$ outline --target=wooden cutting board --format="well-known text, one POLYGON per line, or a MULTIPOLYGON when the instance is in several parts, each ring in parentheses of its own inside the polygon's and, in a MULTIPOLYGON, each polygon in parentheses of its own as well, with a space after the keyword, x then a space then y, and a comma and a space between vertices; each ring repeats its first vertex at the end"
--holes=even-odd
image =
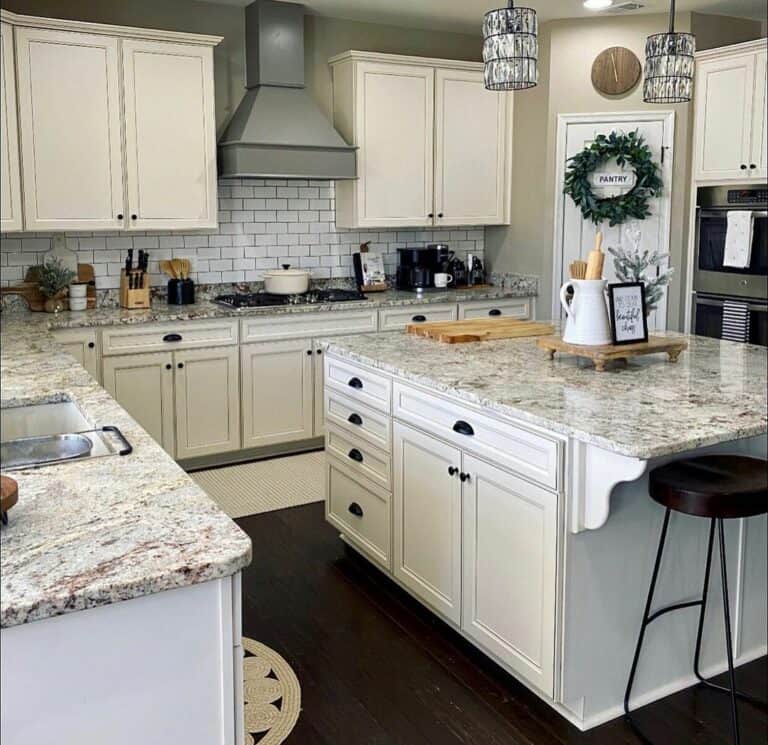
POLYGON ((448 344, 475 342, 487 340, 549 335, 554 332, 554 325, 545 323, 504 318, 497 319, 479 318, 470 320, 432 322, 409 324, 406 329, 408 333, 423 336, 448 344))
POLYGON ((13 479, 4 475, 0 477, 0 518, 4 524, 7 524, 7 511, 17 503, 18 499, 18 487, 17 482, 13 479))

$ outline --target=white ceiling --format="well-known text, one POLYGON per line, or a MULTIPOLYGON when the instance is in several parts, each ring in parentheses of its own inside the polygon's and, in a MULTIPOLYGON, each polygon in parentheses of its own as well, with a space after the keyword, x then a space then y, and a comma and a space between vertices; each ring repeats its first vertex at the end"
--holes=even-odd
MULTIPOLYGON (((483 15, 487 10, 506 5, 505 0, 294 0, 305 4, 310 12, 325 16, 419 28, 479 32, 483 15)), ((692 11, 765 20, 766 15, 766 0, 677 0, 677 11, 692 11)), ((581 0, 521 0, 517 4, 536 8, 540 21, 566 18, 586 17, 599 14, 584 8, 581 0)), ((630 13, 667 13, 669 7, 668 0, 638 0, 646 7, 630 13)), ((206 0, 225 4, 243 6, 249 5, 252 0, 206 0)), ((615 0, 615 4, 620 4, 624 0, 615 0)))

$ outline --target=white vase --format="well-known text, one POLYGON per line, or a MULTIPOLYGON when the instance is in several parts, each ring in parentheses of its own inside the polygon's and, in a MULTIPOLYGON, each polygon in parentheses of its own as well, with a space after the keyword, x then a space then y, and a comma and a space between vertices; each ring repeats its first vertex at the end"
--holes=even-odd
POLYGON ((605 294, 607 280, 570 280, 563 285, 560 292, 560 301, 566 313, 566 324, 563 340, 574 345, 593 346, 612 344, 612 340, 608 309, 605 294), (573 297, 568 301, 568 287, 573 289, 573 297))

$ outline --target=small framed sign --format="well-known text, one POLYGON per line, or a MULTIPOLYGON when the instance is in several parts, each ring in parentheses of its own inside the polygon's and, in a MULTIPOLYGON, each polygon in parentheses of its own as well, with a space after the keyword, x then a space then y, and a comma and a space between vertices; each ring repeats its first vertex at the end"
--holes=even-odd
POLYGON ((644 285, 641 281, 635 283, 616 283, 608 285, 612 333, 613 343, 617 345, 648 342, 648 333, 644 285))

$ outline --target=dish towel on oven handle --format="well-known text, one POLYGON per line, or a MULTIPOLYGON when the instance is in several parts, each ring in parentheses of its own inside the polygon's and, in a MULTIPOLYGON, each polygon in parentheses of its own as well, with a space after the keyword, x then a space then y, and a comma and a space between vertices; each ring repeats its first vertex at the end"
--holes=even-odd
POLYGON ((725 300, 723 304, 721 338, 725 340, 740 342, 749 342, 750 322, 749 308, 747 302, 731 300, 725 300))
POLYGON ((753 234, 754 217, 752 211, 739 210, 727 212, 727 228, 723 263, 724 267, 739 268, 745 268, 750 266, 753 234))

